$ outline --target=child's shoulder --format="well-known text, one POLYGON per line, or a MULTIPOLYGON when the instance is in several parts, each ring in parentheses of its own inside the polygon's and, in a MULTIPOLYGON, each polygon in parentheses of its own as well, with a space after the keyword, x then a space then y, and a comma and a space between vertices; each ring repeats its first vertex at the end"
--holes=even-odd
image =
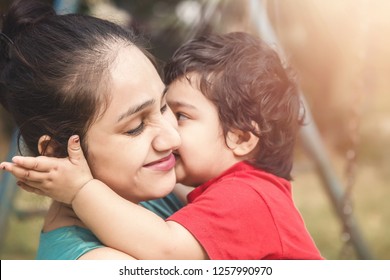
POLYGON ((243 191, 244 188, 249 188, 256 192, 260 194, 268 193, 268 195, 275 195, 281 192, 286 194, 291 195, 291 183, 285 179, 272 174, 254 166, 247 162, 241 162, 235 165, 226 172, 215 181, 213 185, 213 189, 219 189, 224 192, 228 191, 228 189, 239 191, 243 191))
POLYGON ((217 182, 232 180, 249 181, 268 181, 272 182, 286 185, 290 185, 290 182, 285 179, 275 175, 260 168, 246 161, 241 161, 230 168, 215 180, 217 182))

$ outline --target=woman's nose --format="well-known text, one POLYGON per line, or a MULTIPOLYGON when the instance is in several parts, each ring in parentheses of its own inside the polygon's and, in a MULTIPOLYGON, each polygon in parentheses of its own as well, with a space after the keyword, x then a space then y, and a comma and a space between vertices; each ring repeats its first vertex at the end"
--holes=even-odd
POLYGON ((168 106, 168 109, 163 115, 161 119, 161 129, 158 135, 157 134, 153 142, 153 144, 155 149, 161 151, 172 150, 176 150, 181 144, 181 139, 177 130, 177 121, 171 110, 170 110, 168 106))

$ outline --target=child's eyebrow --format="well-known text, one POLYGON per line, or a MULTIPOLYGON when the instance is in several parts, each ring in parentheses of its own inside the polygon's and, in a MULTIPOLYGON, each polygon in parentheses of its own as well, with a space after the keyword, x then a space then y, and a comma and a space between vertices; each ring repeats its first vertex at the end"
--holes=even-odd
POLYGON ((172 107, 184 107, 192 109, 197 109, 196 107, 191 104, 179 101, 168 101, 169 106, 172 107))
POLYGON ((165 87, 162 93, 162 97, 164 97, 166 94, 169 88, 170 87, 166 86, 165 87))

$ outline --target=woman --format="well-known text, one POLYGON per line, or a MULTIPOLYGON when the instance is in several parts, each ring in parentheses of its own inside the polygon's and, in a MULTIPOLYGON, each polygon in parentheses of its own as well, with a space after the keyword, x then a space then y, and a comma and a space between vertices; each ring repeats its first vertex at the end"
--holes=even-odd
MULTIPOLYGON (((94 176, 107 184, 121 196, 136 203, 166 196, 172 191, 176 180, 174 171, 175 159, 172 153, 180 144, 180 139, 175 127, 176 121, 165 100, 165 87, 150 59, 150 55, 139 46, 138 38, 132 33, 110 22, 83 15, 56 15, 51 7, 40 2, 28 0, 14 1, 3 20, 3 28, 0 34, 0 102, 14 118, 27 149, 34 156, 43 155, 61 157, 67 157, 68 138, 76 133, 80 138, 73 137, 69 141, 80 142, 94 176)), ((46 216, 41 236, 37 259, 122 259, 131 257, 119 251, 103 246, 77 217, 69 205, 53 202, 46 216)))

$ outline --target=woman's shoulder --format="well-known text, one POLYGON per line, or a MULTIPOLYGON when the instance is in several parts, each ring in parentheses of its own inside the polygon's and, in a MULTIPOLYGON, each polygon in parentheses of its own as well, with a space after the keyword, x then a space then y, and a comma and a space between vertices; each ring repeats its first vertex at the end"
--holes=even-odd
POLYGON ((76 260, 86 253, 90 251, 104 246, 90 230, 77 226, 66 226, 45 232, 41 232, 38 250, 36 259, 47 260, 76 260))

